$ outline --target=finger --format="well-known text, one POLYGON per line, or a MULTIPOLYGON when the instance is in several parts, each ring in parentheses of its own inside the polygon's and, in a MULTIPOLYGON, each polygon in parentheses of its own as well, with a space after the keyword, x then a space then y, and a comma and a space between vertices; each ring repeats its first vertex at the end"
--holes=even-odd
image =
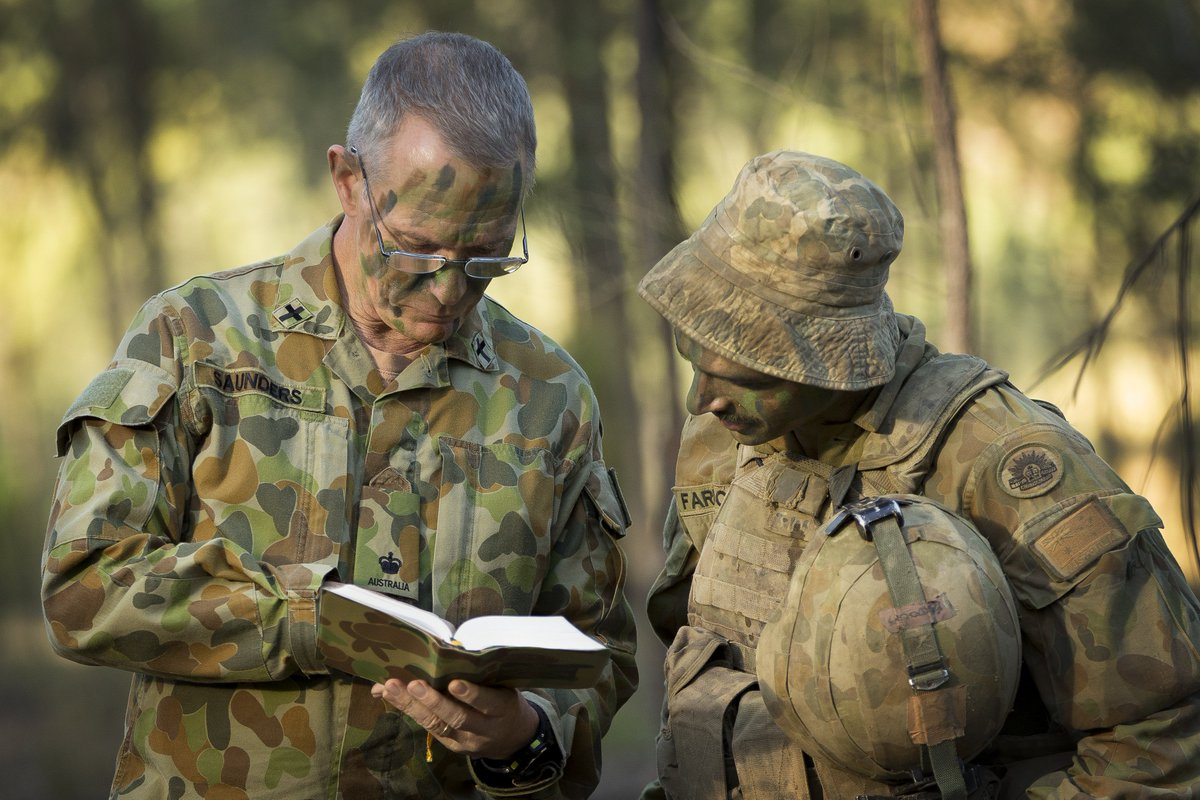
MULTIPOLYGON (((446 726, 446 721, 432 708, 418 698, 408 689, 408 685, 398 680, 392 679, 382 685, 376 684, 379 688, 379 697, 412 719, 432 734, 438 735, 446 726)), ((450 723, 450 727, 456 727, 454 723, 450 723)), ((371 693, 375 694, 374 686, 371 693)))
POLYGON ((439 720, 435 735, 440 728, 443 722, 455 729, 461 729, 469 724, 469 709, 462 704, 436 690, 423 681, 413 681, 406 686, 407 692, 422 708, 426 709, 439 720))
POLYGON ((518 691, 510 688, 485 686, 457 679, 449 685, 448 690, 454 699, 489 717, 505 717, 511 714, 523 701, 518 691))

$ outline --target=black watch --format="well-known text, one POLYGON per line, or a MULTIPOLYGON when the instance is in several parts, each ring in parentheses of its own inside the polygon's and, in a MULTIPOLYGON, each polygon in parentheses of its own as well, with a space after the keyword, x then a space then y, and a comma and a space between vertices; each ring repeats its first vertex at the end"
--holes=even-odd
POLYGON ((489 778, 488 783, 515 786, 536 783, 557 778, 562 774, 564 759, 546 713, 539 705, 531 703, 538 717, 538 725, 530 741, 507 758, 502 759, 480 758, 472 760, 481 778, 489 778))

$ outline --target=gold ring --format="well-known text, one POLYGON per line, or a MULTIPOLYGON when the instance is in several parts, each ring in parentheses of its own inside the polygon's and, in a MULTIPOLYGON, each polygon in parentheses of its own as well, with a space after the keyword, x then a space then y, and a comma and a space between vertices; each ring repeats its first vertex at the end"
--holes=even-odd
POLYGON ((448 722, 443 721, 443 726, 438 735, 443 738, 447 737, 452 731, 457 730, 448 722))

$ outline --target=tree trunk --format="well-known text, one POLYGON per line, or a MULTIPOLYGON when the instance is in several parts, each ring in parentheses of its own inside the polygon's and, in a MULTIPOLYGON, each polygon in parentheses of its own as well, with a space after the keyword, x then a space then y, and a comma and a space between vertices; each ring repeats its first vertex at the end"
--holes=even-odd
POLYGON ((971 327, 971 296, 972 270, 956 134, 956 113, 952 90, 946 70, 938 19, 937 0, 913 0, 914 25, 923 65, 924 91, 931 115, 934 147, 934 160, 939 203, 939 227, 945 274, 947 304, 945 329, 941 343, 947 351, 971 353, 974 349, 971 327))
MULTIPOLYGON (((638 166, 634 179, 635 219, 639 274, 643 274, 686 236, 674 194, 674 173, 672 156, 677 134, 672 108, 674 71, 668 54, 662 20, 662 0, 640 0, 637 13, 638 64, 635 76, 636 94, 641 122, 638 141, 638 166)), ((661 359, 666 367, 657 385, 649 389, 652 398, 666 398, 666 402, 654 401, 642 404, 643 408, 662 410, 652 417, 659 420, 645 444, 643 459, 645 474, 643 494, 651 514, 658 514, 673 483, 674 463, 685 413, 677 389, 679 385, 677 363, 671 327, 655 313, 661 359)))
MULTIPOLYGON (((628 286, 623 267, 618 222, 620 218, 608 112, 609 101, 607 79, 603 65, 603 47, 611 24, 606 12, 599 4, 585 2, 555 4, 562 41, 561 67, 570 116, 571 192, 574 202, 566 203, 564 224, 571 235, 579 286, 584 290, 577 293, 580 322, 576 339, 571 349, 587 369, 601 401, 604 414, 606 459, 618 469, 623 487, 640 487, 642 476, 639 454, 640 425, 632 383, 631 357, 633 341, 626 305, 628 286)), ((638 523, 642 521, 640 497, 632 491, 627 499, 638 523)))
POLYGON ((102 274, 97 282, 113 343, 122 335, 128 319, 145 298, 165 287, 162 235, 159 222, 159 192, 148 151, 156 117, 151 86, 161 65, 156 44, 159 35, 149 11, 137 0, 119 0, 105 4, 84 3, 66 15, 52 5, 47 11, 61 78, 49 108, 51 137, 59 157, 79 170, 100 224, 94 247, 94 260, 87 265, 102 274), (99 51, 97 41, 105 42, 99 51))

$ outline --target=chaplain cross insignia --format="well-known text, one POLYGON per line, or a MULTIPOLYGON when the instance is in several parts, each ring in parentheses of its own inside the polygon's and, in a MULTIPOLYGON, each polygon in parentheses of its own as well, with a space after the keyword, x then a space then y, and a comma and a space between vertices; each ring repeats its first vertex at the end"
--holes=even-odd
POLYGON ((495 359, 495 356, 484 336, 480 332, 476 332, 472 339, 472 348, 483 366, 490 367, 495 359))
POLYGON ((289 329, 294 327, 304 321, 313 317, 313 314, 302 304, 297 301, 290 301, 274 309, 273 315, 280 324, 289 329))

